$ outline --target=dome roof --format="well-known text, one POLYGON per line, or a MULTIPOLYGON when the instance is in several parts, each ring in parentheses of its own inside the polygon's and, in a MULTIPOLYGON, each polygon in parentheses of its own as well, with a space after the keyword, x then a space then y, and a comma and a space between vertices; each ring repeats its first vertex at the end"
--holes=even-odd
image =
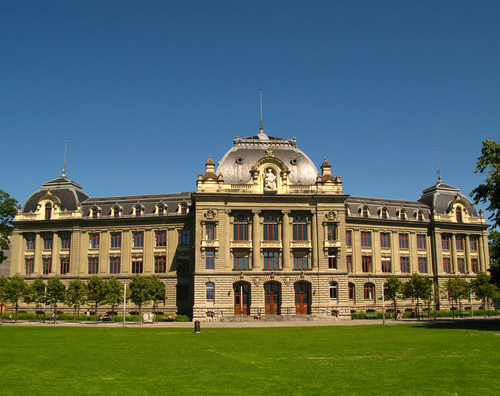
POLYGON ((261 126, 260 133, 256 136, 241 138, 235 137, 233 147, 224 156, 218 165, 217 172, 217 176, 222 175, 225 183, 246 183, 250 181, 251 177, 250 171, 255 164, 262 158, 266 156, 266 150, 271 148, 274 152, 274 156, 282 161, 290 169, 289 179, 292 183, 311 184, 315 184, 318 174, 317 168, 307 155, 297 148, 295 137, 290 140, 267 136, 261 126))
POLYGON ((43 183, 42 187, 31 195, 26 202, 21 213, 31 213, 36 211, 38 202, 42 198, 50 191, 52 195, 58 198, 61 204, 60 207, 62 211, 72 211, 76 210, 78 202, 82 202, 88 199, 90 197, 82 191, 82 187, 76 183, 70 180, 64 175, 56 179, 43 183))
POLYGON ((437 184, 428 188, 423 191, 423 195, 417 201, 434 208, 437 214, 447 214, 450 203, 456 199, 457 193, 462 202, 467 206, 468 211, 471 216, 477 217, 478 213, 476 208, 470 199, 461 193, 458 188, 446 184, 440 181, 437 184))

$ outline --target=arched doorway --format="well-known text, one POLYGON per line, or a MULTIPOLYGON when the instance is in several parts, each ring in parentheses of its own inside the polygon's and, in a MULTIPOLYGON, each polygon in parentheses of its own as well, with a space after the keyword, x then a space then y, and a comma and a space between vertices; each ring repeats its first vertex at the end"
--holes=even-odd
POLYGON ((310 284, 307 282, 298 282, 294 284, 295 292, 295 299, 296 315, 305 315, 310 314, 310 284))
POLYGON ((264 285, 265 291, 265 315, 280 315, 280 283, 270 282, 264 285))
POLYGON ((240 282, 233 285, 234 293, 234 315, 249 315, 250 311, 250 295, 249 293, 250 289, 250 285, 244 282, 240 282))

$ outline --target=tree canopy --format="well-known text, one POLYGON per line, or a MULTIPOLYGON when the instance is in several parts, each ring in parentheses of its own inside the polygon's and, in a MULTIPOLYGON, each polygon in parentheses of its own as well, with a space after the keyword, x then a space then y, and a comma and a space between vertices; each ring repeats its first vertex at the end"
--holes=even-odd
POLYGON ((490 283, 490 276, 483 272, 479 272, 475 278, 471 280, 470 286, 473 293, 475 294, 476 298, 482 300, 483 304, 483 314, 486 318, 486 301, 496 297, 498 294, 498 288, 494 284, 490 283))
POLYGON ((8 250, 9 248, 9 238, 12 233, 13 226, 12 222, 17 212, 17 201, 9 196, 10 195, 0 189, 0 263, 4 261, 6 257, 3 251, 8 250))

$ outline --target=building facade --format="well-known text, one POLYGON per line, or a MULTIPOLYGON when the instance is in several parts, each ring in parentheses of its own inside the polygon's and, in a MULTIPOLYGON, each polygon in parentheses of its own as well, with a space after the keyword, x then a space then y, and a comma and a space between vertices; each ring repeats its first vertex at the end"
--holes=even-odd
MULTIPOLYGON (((316 166, 297 146, 296 141, 266 136, 261 125, 259 134, 248 138, 235 137, 233 145, 216 167, 211 157, 207 160, 205 172, 198 175, 196 191, 191 193, 89 198, 80 186, 63 176, 45 183, 29 198, 16 217, 12 241, 11 275, 20 274, 28 280, 58 276, 66 283, 75 278, 87 279, 91 276, 114 277, 126 283, 135 274, 159 276, 166 283, 167 299, 159 311, 185 314, 202 319, 238 315, 332 315, 347 319, 352 311, 380 311, 383 282, 392 274, 404 280, 416 272, 433 279, 441 286, 451 277, 458 275, 470 278, 489 267, 486 219, 458 189, 441 182, 425 190, 417 201, 408 201, 349 196, 344 193, 340 175, 334 176, 326 158, 318 172, 316 166)), ((415 303, 404 300, 401 306, 411 309, 415 303)), ((441 299, 441 308, 450 307, 448 299, 441 299)))

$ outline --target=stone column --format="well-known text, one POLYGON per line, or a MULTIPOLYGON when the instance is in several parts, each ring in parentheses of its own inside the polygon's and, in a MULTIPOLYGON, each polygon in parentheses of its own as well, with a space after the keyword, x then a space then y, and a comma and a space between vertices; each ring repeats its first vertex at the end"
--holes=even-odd
POLYGON ((219 233, 218 238, 221 243, 224 243, 224 248, 223 246, 225 258, 224 269, 227 271, 231 271, 233 264, 231 256, 231 242, 233 239, 233 230, 231 227, 230 210, 226 210, 223 214, 224 218, 225 234, 224 232, 225 238, 222 238, 219 233))
POLYGON ((451 253, 451 264, 452 268, 451 269, 451 273, 458 274, 459 274, 458 267, 457 259, 456 242, 456 235, 454 232, 451 236, 451 247, 450 245, 451 253))
POLYGON ((60 253, 61 242, 60 237, 58 233, 54 233, 53 236, 53 241, 52 258, 51 256, 52 263, 51 274, 60 274, 60 257, 59 253, 60 253))
POLYGON ((262 265, 260 253, 261 228, 260 223, 260 210, 253 210, 252 229, 252 269, 258 271, 262 270, 262 265))
POLYGON ((311 234, 312 242, 312 269, 317 270, 318 270, 319 264, 318 255, 319 257, 318 242, 318 228, 316 211, 314 209, 312 212, 311 210, 312 218, 311 226, 312 230, 311 234))
POLYGON ((464 243, 465 243, 465 274, 470 273, 472 272, 471 265, 470 243, 470 236, 468 235, 466 235, 464 243))
POLYGON ((290 233, 290 224, 289 226, 290 219, 289 217, 290 211, 286 210, 282 211, 283 215, 282 228, 282 235, 283 257, 283 271, 292 271, 292 265, 290 257, 290 244, 291 240, 290 233))
POLYGON ((372 272, 375 273, 382 273, 382 264, 381 266, 382 259, 380 243, 380 232, 377 230, 373 230, 372 235, 372 272))
POLYGON ((36 232, 35 240, 34 261, 34 267, 32 276, 33 275, 39 275, 43 273, 42 270, 42 257, 43 239, 42 239, 40 234, 36 232))

